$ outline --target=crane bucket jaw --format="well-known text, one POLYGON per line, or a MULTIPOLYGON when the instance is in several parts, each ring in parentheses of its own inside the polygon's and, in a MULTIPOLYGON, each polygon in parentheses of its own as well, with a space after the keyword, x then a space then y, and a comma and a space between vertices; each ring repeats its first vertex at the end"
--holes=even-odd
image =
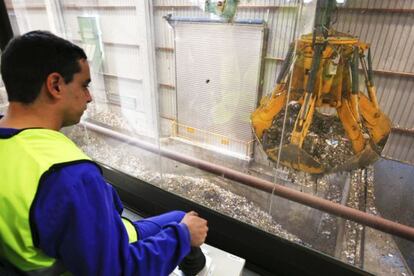
POLYGON ((267 155, 273 161, 297 170, 318 174, 344 170, 350 170, 367 166, 377 160, 391 129, 391 121, 380 109, 376 100, 376 91, 371 79, 365 73, 366 93, 359 86, 359 63, 360 59, 365 71, 363 59, 368 46, 354 37, 341 33, 330 31, 330 35, 326 38, 316 37, 312 40, 310 35, 305 35, 297 42, 296 53, 290 52, 293 57, 288 57, 284 60, 292 63, 281 66, 287 70, 283 74, 271 95, 263 98, 258 108, 252 113, 251 120, 253 130, 257 139, 267 155), (333 110, 335 114, 326 115, 321 112, 325 107, 333 110), (324 46, 315 49, 314 41, 324 41, 324 46))

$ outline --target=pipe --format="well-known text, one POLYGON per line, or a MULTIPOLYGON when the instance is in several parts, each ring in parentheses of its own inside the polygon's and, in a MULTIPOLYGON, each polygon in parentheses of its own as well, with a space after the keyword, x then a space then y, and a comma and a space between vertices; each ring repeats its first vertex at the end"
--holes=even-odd
MULTIPOLYGON (((238 9, 289 9, 287 8, 295 9, 299 6, 295 5, 252 5, 240 4, 239 6, 238 4, 238 9)), ((201 9, 203 8, 198 5, 154 5, 155 10, 156 9, 198 9, 203 10, 201 9)))
POLYGON ((392 127, 392 131, 398 132, 401 133, 410 135, 414 136, 414 129, 412 128, 405 128, 397 126, 393 126, 395 127, 392 127))
POLYGON ((404 238, 410 241, 414 241, 414 228, 401 224, 376 216, 348 207, 311 195, 304 193, 258 178, 212 163, 185 155, 169 150, 161 148, 127 135, 119 133, 109 129, 85 121, 80 124, 91 130, 132 145, 137 146, 153 153, 188 165, 223 177, 266 192, 275 194, 276 195, 307 206, 353 221, 396 236, 404 238))
POLYGON ((262 19, 238 19, 231 22, 229 22, 223 19, 212 19, 204 17, 178 17, 170 15, 166 15, 168 16, 164 16, 164 18, 170 25, 174 25, 176 22, 195 23, 225 23, 240 24, 257 25, 261 25, 265 24, 264 20, 262 19))

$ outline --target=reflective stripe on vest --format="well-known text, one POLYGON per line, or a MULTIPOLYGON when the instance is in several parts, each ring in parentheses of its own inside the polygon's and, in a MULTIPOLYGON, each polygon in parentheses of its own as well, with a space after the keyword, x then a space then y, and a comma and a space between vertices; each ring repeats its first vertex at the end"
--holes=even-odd
POLYGON ((91 160, 74 143, 60 132, 46 129, 26 129, 7 139, 0 139, 0 173, 1 177, 0 188, 0 255, 22 271, 32 271, 40 269, 52 268, 56 260, 47 256, 40 250, 34 246, 29 218, 30 209, 36 194, 41 176, 50 169, 53 165, 81 160, 91 160))
POLYGON ((122 221, 128 234, 129 239, 129 243, 132 243, 137 241, 138 239, 138 234, 136 230, 134 225, 133 224, 129 219, 122 217, 122 221))
POLYGON ((66 272, 66 269, 61 261, 57 260, 51 267, 29 271, 26 271, 22 273, 26 276, 56 276, 69 275, 73 275, 70 273, 66 272))

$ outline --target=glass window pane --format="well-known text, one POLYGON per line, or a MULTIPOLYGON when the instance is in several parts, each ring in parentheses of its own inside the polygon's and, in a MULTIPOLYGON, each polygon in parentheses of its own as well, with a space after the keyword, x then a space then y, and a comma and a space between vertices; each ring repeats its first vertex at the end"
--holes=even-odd
MULTIPOLYGON (((411 242, 331 214, 340 205, 413 227, 412 214, 414 146, 412 106, 413 68, 412 4, 401 1, 338 1, 331 6, 329 28, 321 27, 329 17, 322 17, 316 1, 262 0, 222 1, 169 0, 144 1, 97 0, 23 1, 7 1, 10 19, 16 34, 38 29, 49 30, 72 41, 85 49, 91 69, 93 100, 80 125, 63 130, 89 155, 97 161, 184 198, 277 236, 333 257, 345 263, 379 275, 409 275, 414 267, 411 242), (283 189, 337 204, 327 213, 280 196, 283 189), (251 176, 255 181, 236 181, 228 175, 251 176), (258 188, 252 182, 264 184, 258 188)), ((0 108, 5 108, 5 92, 0 83, 0 108)))

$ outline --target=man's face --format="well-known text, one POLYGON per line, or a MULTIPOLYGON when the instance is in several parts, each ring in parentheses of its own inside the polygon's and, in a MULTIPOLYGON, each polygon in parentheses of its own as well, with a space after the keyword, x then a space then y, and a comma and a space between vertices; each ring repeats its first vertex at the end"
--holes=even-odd
POLYGON ((68 126, 76 124, 80 121, 80 119, 87 107, 87 104, 93 100, 88 89, 89 84, 91 80, 90 76, 90 72, 88 62, 84 59, 80 59, 79 64, 81 69, 80 72, 74 74, 72 81, 64 85, 65 88, 63 122, 63 126, 68 126))

